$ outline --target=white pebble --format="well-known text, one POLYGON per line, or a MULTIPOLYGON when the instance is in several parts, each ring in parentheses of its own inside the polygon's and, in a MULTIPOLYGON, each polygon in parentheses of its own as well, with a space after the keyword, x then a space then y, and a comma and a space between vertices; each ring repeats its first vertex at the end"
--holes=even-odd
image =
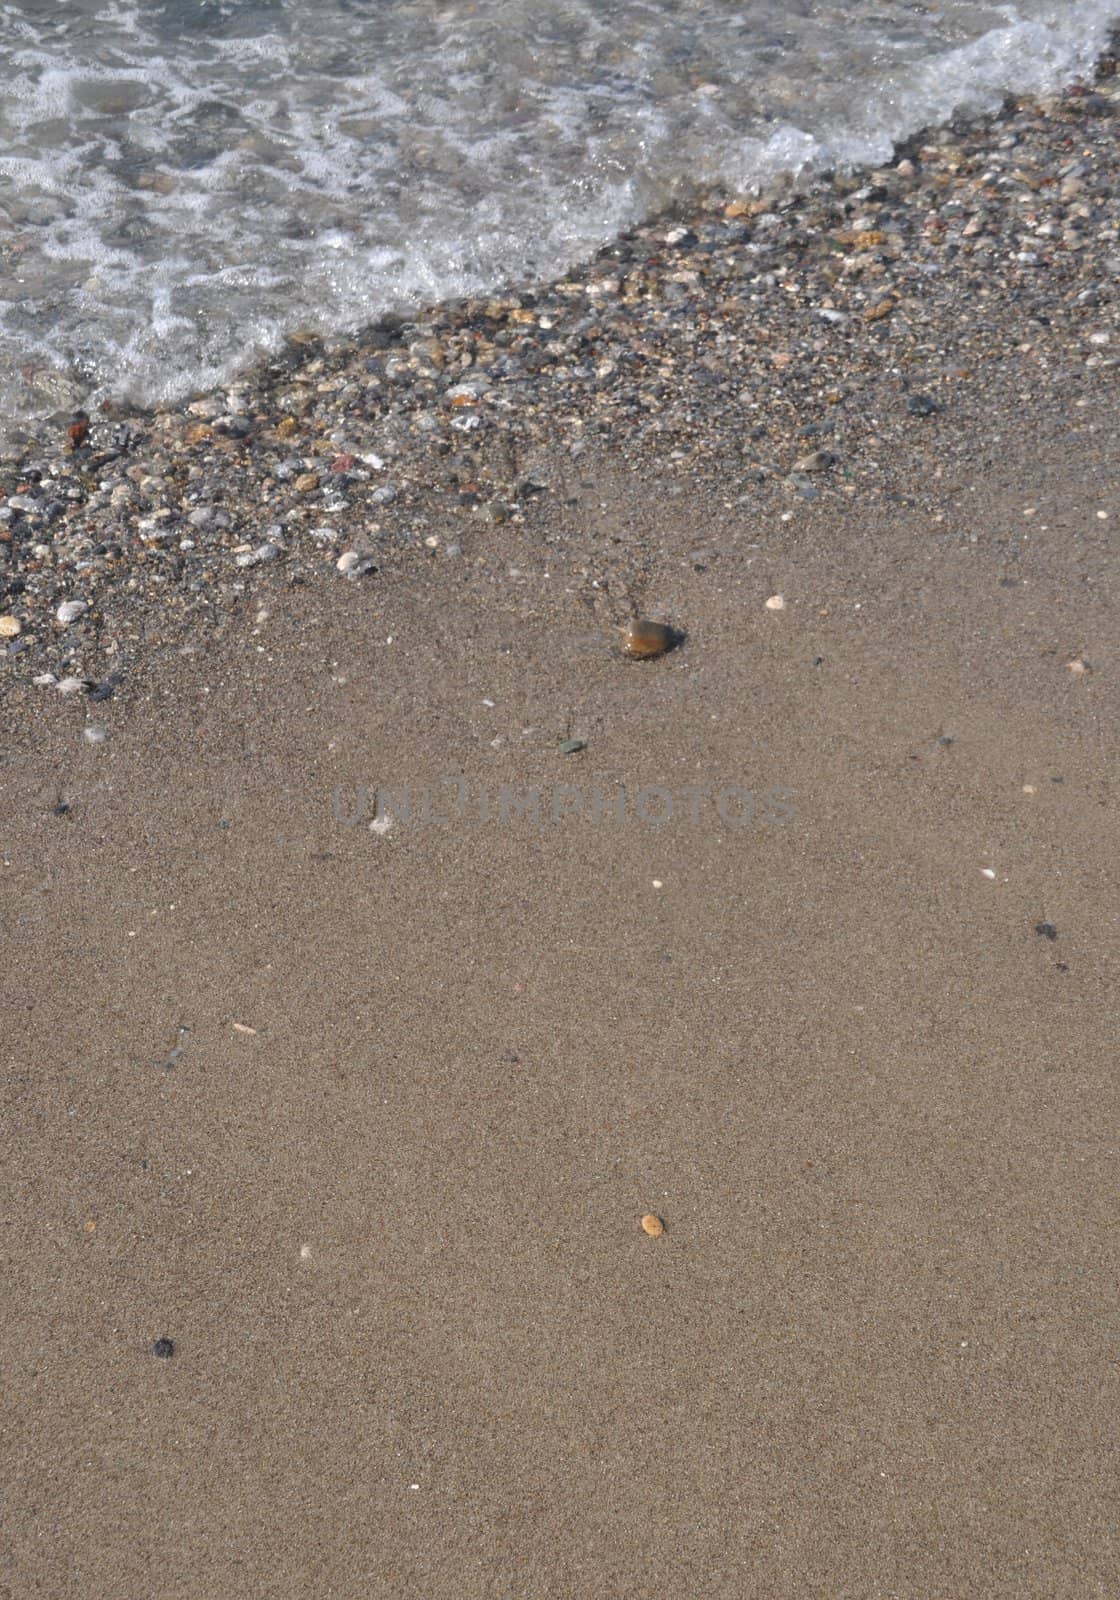
POLYGON ((775 611, 780 611, 785 609, 786 602, 781 594, 776 594, 769 597, 765 602, 766 608, 775 611))
POLYGON ((35 676, 32 681, 34 686, 39 687, 47 687, 55 685, 58 681, 56 677, 53 673, 47 672, 35 676))
POLYGON ((346 551, 337 559, 336 568, 340 573, 347 574, 353 572, 358 565, 360 559, 356 551, 346 551))
POLYGON ((56 613, 57 620, 63 625, 67 625, 81 617, 88 609, 88 603, 83 600, 72 600, 61 604, 56 613))
POLYGON ((247 568, 273 561, 281 555, 281 547, 272 541, 266 541, 255 548, 241 553, 236 556, 236 563, 239 567, 247 568))
POLYGON ((86 685, 84 679, 74 676, 69 676, 57 682, 57 687, 60 694, 67 696, 74 694, 84 689, 86 685))
POLYGON ((87 742, 93 744, 104 742, 107 738, 106 729, 96 725, 91 725, 83 728, 83 739, 87 742))
POLYGON ((995 879, 996 875, 995 870, 988 868, 982 869, 982 875, 989 879, 995 879))

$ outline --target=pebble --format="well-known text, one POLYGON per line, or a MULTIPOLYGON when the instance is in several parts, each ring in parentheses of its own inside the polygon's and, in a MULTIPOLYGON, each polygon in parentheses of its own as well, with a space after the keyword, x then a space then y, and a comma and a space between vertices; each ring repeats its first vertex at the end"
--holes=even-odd
POLYGON ((1058 937, 1057 929, 1054 925, 1048 922, 1041 922, 1036 924, 1034 929, 1035 933, 1050 942, 1055 941, 1058 937))
POLYGON ((786 603, 784 597, 778 593, 769 597, 765 603, 766 608, 772 611, 781 611, 785 609, 786 603))
POLYGON ((278 559, 282 553, 281 547, 269 540, 251 550, 243 552, 236 557, 236 564, 240 567, 245 568, 254 567, 278 559))
POLYGON ((93 744, 98 744, 104 742, 107 738, 107 734, 105 729, 97 725, 89 725, 83 729, 83 739, 87 742, 93 744))
POLYGON ((22 625, 19 619, 13 615, 0 616, 0 638, 12 639, 19 635, 22 630, 22 625))
POLYGON ((155 1340, 152 1346, 152 1354, 159 1359, 169 1359, 173 1357, 175 1350, 174 1340, 164 1337, 155 1340))
POLYGON ((665 1226, 661 1218, 653 1213, 647 1213, 641 1217, 641 1227, 646 1234, 651 1237, 660 1237, 665 1231, 665 1226))
POLYGON ((679 641, 679 635, 670 627, 665 624, 643 619, 634 619, 623 630, 623 648, 626 654, 635 658, 652 658, 671 650, 679 641))
POLYGON ((825 471, 836 463, 837 458, 834 453, 823 449, 819 449, 798 459, 794 464, 793 472, 810 473, 825 471))
POLYGON ((89 609, 86 600, 72 600, 61 604, 58 608, 56 614, 58 622, 64 625, 68 625, 82 616, 89 609))
POLYGON ((563 740, 559 746, 559 753, 566 755, 577 753, 586 748, 586 744, 584 740, 576 738, 563 740))

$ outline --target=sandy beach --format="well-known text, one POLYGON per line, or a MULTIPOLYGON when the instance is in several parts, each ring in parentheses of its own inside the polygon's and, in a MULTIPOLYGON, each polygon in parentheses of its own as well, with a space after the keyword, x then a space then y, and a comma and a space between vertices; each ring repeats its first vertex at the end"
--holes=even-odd
MULTIPOLYGON (((785 286, 817 270, 819 234, 792 200, 779 228, 803 237, 739 295, 660 254, 644 275, 686 291, 584 362, 540 357, 530 403, 501 408, 502 377, 440 415, 484 418, 476 428, 408 426, 437 402, 386 399, 386 339, 247 382, 243 408, 128 419, 130 446, 55 440, 60 483, 87 497, 44 521, 46 445, 10 466, 6 580, 13 632, 2 718, 7 1316, 3 1320, 3 1597, 211 1600, 229 1596, 835 1600, 1076 1600, 1114 1594, 1117 1565, 1116 797, 1120 480, 1116 411, 1114 100, 1023 108, 900 154, 891 178, 856 177, 850 239, 818 253, 836 272, 823 320, 785 286), (624 658, 618 630, 636 612, 680 629, 679 647, 648 662, 624 658), (361 365, 386 408, 315 423, 361 365), (939 232, 922 192, 911 232, 877 218, 924 183, 941 196, 939 232), (654 322, 683 353, 652 394, 654 322), (638 403, 589 399, 610 361, 638 403), (1042 229, 1032 264, 999 208, 1042 229), (323 506, 337 460, 346 506, 323 506)), ((672 250, 769 214, 724 196, 672 250)), ((544 293, 492 316, 491 335, 543 316, 544 293)))

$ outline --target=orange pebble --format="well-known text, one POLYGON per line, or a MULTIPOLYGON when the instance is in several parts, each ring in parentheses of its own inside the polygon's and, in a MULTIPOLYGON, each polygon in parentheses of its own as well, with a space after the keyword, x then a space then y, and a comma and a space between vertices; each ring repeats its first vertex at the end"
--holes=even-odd
POLYGON ((651 1237, 661 1236, 665 1230, 665 1226, 662 1220, 656 1214, 648 1213, 641 1218, 641 1226, 645 1233, 651 1237))

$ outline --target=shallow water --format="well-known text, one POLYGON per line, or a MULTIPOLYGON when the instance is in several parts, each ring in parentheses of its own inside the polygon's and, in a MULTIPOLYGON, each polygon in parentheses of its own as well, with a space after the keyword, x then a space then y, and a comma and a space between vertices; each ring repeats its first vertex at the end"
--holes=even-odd
POLYGON ((884 159, 898 138, 960 110, 991 108, 1007 90, 1044 90, 1091 68, 1119 0, 993 5, 862 0, 297 0, 42 0, 0 6, 0 260, 0 422, 110 395, 149 402, 215 383, 296 328, 355 329, 381 313, 530 277, 552 277, 652 209, 699 183, 744 190, 781 172, 884 159))

